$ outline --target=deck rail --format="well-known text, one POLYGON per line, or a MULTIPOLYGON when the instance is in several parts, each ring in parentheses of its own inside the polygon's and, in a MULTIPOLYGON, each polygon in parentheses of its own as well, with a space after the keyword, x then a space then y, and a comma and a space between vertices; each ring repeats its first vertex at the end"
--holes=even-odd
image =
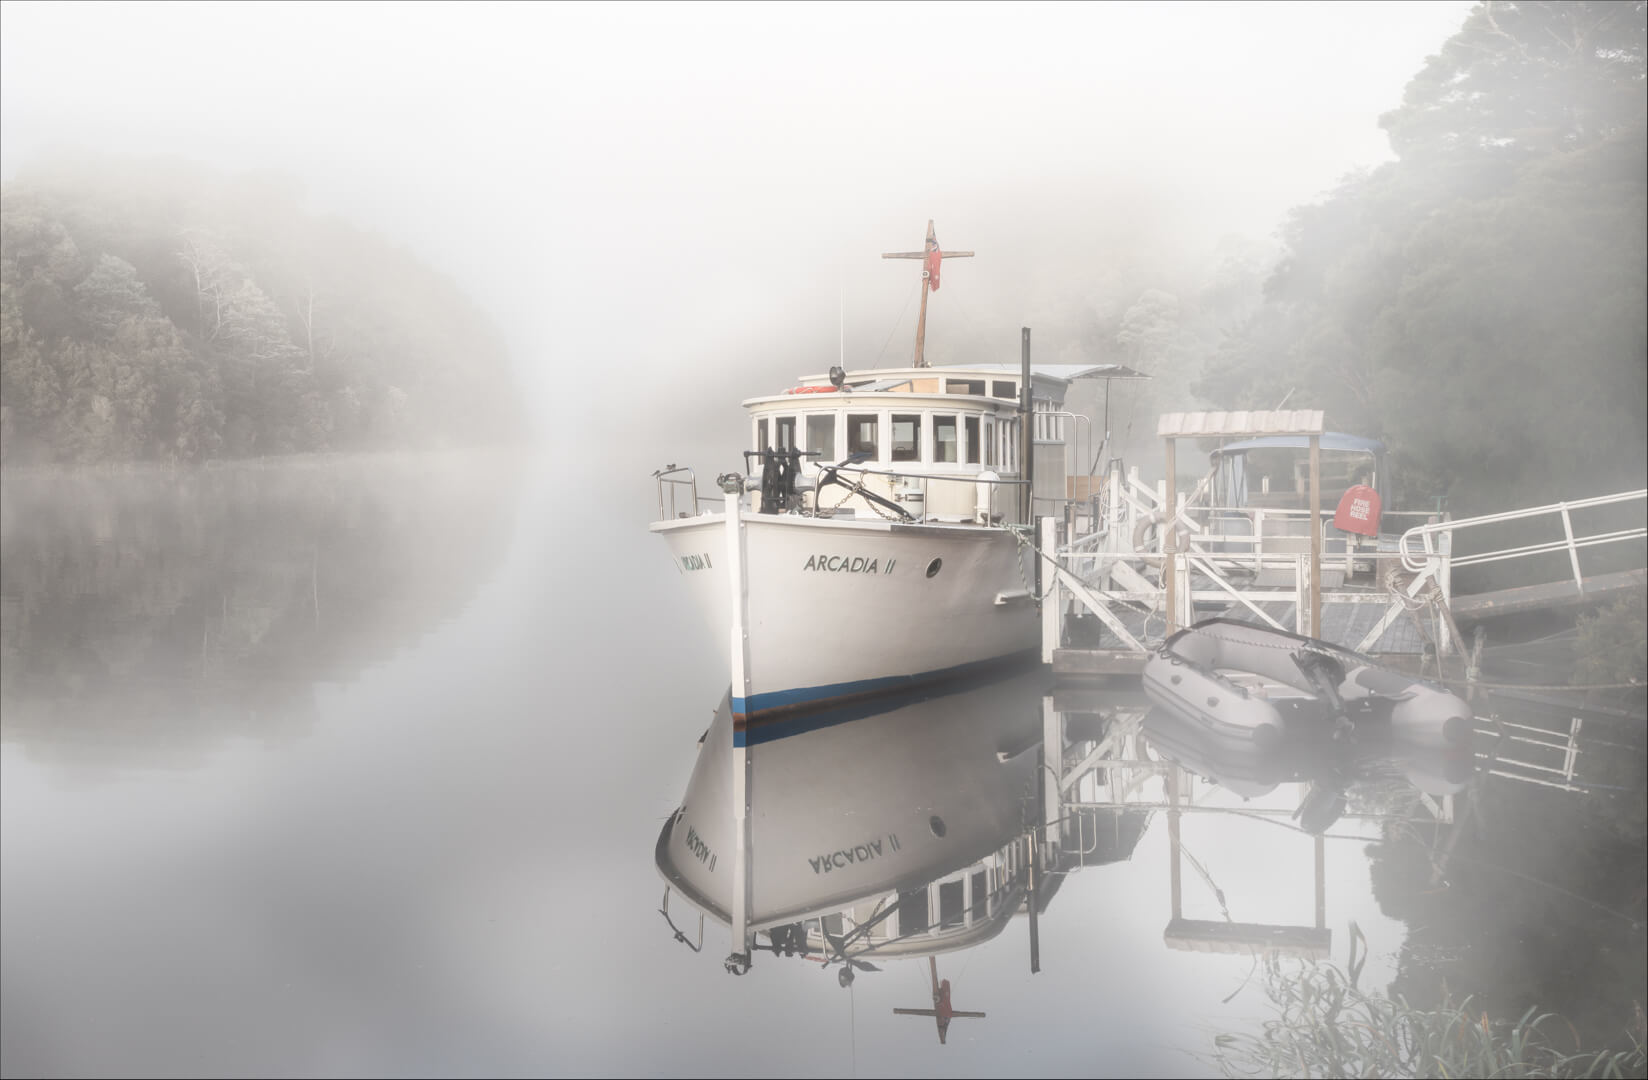
POLYGON ((1630 528, 1576 536, 1572 518, 1573 511, 1603 506, 1648 502, 1648 488, 1579 500, 1562 502, 1519 510, 1426 524, 1409 529, 1399 539, 1397 549, 1406 568, 1417 573, 1438 556, 1437 539, 1443 536, 1451 537, 1464 530, 1507 522, 1554 516, 1560 517, 1564 535, 1562 539, 1523 545, 1486 552, 1450 556, 1453 567, 1483 564, 1563 551, 1567 552, 1575 584, 1583 593, 1584 583, 1578 553, 1579 549, 1648 538, 1648 526, 1640 525, 1630 528))
POLYGON ((658 520, 673 519, 678 516, 677 493, 690 494, 691 516, 698 516, 701 512, 695 476, 692 468, 670 464, 652 473, 657 483, 658 505, 658 520), (665 511, 666 499, 669 510, 665 511))
MULTIPOLYGON (((1061 636, 1060 624, 1067 599, 1095 615, 1129 652, 1146 653, 1157 635, 1135 635, 1123 622, 1115 609, 1126 606, 1159 614, 1165 630, 1163 573, 1178 574, 1176 625, 1191 625, 1194 603, 1235 603, 1265 626, 1309 635, 1309 553, 1217 553, 1196 549, 1175 554, 1081 551, 1059 550, 1042 605, 1044 662, 1050 662, 1061 636), (1230 571, 1252 572, 1256 568, 1291 572, 1289 585, 1257 587, 1232 579, 1230 571), (1293 604, 1292 625, 1284 625, 1259 605, 1281 601, 1293 604), (1212 587, 1195 587, 1194 573, 1212 587), (1155 573, 1156 581, 1146 576, 1147 569, 1155 573)), ((1326 589, 1322 594, 1323 604, 1346 603, 1383 605, 1384 612, 1360 640, 1345 643, 1358 652, 1373 648, 1391 626, 1407 612, 1423 608, 1433 595, 1448 597, 1447 563, 1423 566, 1406 581, 1392 578, 1400 556, 1393 552, 1359 552, 1356 560, 1373 563, 1384 588, 1326 589)), ((1043 550, 1051 549, 1054 519, 1043 519, 1043 550)), ((1447 627, 1437 628, 1439 651, 1447 652, 1452 639, 1447 627)), ((1333 566, 1346 560, 1336 557, 1333 566)))

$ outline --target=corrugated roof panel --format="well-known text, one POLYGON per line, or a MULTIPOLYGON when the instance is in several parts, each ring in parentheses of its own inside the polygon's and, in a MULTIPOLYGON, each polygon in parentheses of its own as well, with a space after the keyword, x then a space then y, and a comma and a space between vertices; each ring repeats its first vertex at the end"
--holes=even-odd
POLYGON ((1323 433, 1324 415, 1322 410, 1212 411, 1165 413, 1159 417, 1158 435, 1165 437, 1240 437, 1270 435, 1300 435, 1319 434, 1323 433))
MULTIPOLYGON (((1021 363, 988 362, 975 364, 935 365, 925 368, 884 368, 847 370, 848 378, 860 378, 868 375, 922 377, 942 375, 953 377, 964 377, 970 374, 997 375, 1018 375, 1021 371, 1021 363)), ((1079 379, 1147 379, 1153 377, 1120 364, 1058 364, 1032 363, 1033 374, 1038 377, 1058 379, 1067 382, 1079 379)), ((827 374, 810 374, 799 377, 803 384, 821 384, 828 381, 827 374)))

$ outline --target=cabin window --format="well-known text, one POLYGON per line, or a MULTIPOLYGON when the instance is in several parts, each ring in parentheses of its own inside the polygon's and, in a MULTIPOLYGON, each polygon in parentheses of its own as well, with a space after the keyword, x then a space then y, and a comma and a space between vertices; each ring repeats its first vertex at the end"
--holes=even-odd
POLYGON ((971 896, 969 902, 969 921, 973 921, 982 917, 987 912, 988 885, 985 871, 981 869, 973 874, 971 880, 971 896))
POLYGON ((985 459, 984 464, 988 467, 994 467, 998 460, 996 450, 995 439, 996 425, 993 419, 987 418, 983 422, 983 434, 982 439, 984 446, 985 459))
POLYGON ((868 460, 879 460, 879 417, 875 414, 853 414, 848 416, 848 429, 847 450, 849 455, 864 454, 868 460))
POLYGON ((992 384, 992 396, 1015 401, 1018 397, 1018 390, 1016 382, 1008 380, 994 380, 992 384))
POLYGON ((905 891, 898 893, 898 910, 899 932, 901 936, 922 932, 929 928, 929 904, 926 888, 917 890, 905 891))
POLYGON ((958 444, 957 417, 953 415, 939 415, 934 417, 934 450, 933 459, 935 463, 957 463, 960 457, 958 444))
POLYGON ((894 414, 891 418, 891 460, 895 462, 921 460, 921 414, 894 414))
POLYGON ((832 462, 836 460, 836 415, 832 414, 809 414, 806 419, 806 451, 815 452, 820 456, 820 460, 832 462))
POLYGON ((759 451, 765 449, 770 445, 769 440, 769 423, 766 418, 762 418, 757 421, 756 430, 756 442, 755 449, 759 451))
POLYGON ((964 417, 966 460, 967 464, 980 464, 980 419, 975 416, 964 417))
POLYGON ((949 379, 946 383, 946 392, 952 394, 983 396, 985 392, 985 380, 967 380, 949 379))
POLYGON ((964 880, 958 880, 941 882, 938 887, 939 901, 940 927, 947 928, 962 925, 964 918, 965 907, 964 880))
POLYGON ((796 437, 796 417, 792 416, 775 417, 774 425, 775 449, 784 450, 794 449, 798 445, 796 437))
POLYGON ((1064 440, 1064 418, 1056 414, 1055 403, 1049 399, 1036 399, 1033 404, 1033 413, 1035 442, 1060 442, 1064 440))

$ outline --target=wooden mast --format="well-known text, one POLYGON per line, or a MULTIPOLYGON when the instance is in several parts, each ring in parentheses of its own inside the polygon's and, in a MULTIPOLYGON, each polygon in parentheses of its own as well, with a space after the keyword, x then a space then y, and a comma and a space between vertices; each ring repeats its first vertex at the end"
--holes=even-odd
POLYGON ((929 955, 933 1005, 931 1009, 893 1008, 894 1015, 930 1016, 935 1018, 940 1044, 946 1043, 949 1024, 953 1018, 986 1018, 986 1013, 979 1011, 967 1011, 955 1010, 951 1005, 951 988, 949 980, 939 980, 936 971, 936 959, 929 955))
MULTIPOLYGON (((948 258, 973 257, 975 253, 971 251, 944 252, 939 249, 936 239, 933 220, 929 220, 924 250, 915 252, 883 253, 882 258, 915 259, 927 260, 931 257, 936 260, 935 265, 948 258)), ((932 274, 924 261, 922 277, 922 288, 913 367, 927 367, 924 356, 925 322, 932 274)))

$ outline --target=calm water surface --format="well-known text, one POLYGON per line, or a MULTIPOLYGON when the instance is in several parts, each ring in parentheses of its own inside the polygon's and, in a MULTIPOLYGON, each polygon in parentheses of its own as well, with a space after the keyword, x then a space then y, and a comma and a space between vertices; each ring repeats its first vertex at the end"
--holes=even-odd
MULTIPOLYGON (((1203 806, 1282 813, 1185 813, 1174 845, 1165 811, 1142 809, 1108 857, 1062 876, 1039 921, 1041 973, 1031 975, 1028 922, 1021 913, 986 943, 935 957, 957 1008, 988 1015, 954 1021, 942 1047, 931 1019, 891 1011, 932 1006, 927 959, 887 959, 843 989, 836 965, 763 953, 742 979, 722 972, 729 933, 711 919, 702 953, 683 946, 662 919, 655 842, 682 802, 726 682, 646 522, 646 490, 595 502, 536 461, 477 455, 314 460, 172 473, 7 473, 0 502, 3 726, 0 735, 0 1067, 6 1075, 803 1075, 1206 1075, 1216 1034, 1251 1030, 1274 1013, 1254 954, 1170 947, 1175 854, 1183 919, 1328 929, 1330 961, 1348 964, 1354 927, 1367 944, 1361 986, 1434 1001, 1444 983, 1510 1013, 1538 999, 1602 1042, 1626 1024, 1643 972, 1640 769, 1594 775, 1591 796, 1479 776, 1462 838, 1451 845, 1401 766, 1357 764, 1346 784, 1347 808, 1321 843, 1319 921, 1316 843, 1293 818, 1311 769, 1198 760, 1183 792, 1203 806)), ((1023 730, 1005 755, 1041 754, 1045 680, 1032 676, 900 705, 950 740, 947 758, 905 740, 875 759, 889 715, 872 711, 756 754, 757 813, 841 822, 844 836, 946 799, 983 820, 1017 820, 1036 768, 995 777, 997 742, 1023 730), (840 775, 820 784, 814 755, 840 775)), ((1144 724, 1128 752, 1164 759, 1132 696, 1056 697, 1076 751, 1124 723, 1144 724)), ((1640 758, 1640 739, 1598 728, 1629 766, 1640 758)), ((1141 806, 1165 797, 1162 773, 1133 789, 1141 806)), ((676 920, 696 942, 697 917, 675 896, 676 920)), ((812 857, 773 840, 775 858, 812 857)))

